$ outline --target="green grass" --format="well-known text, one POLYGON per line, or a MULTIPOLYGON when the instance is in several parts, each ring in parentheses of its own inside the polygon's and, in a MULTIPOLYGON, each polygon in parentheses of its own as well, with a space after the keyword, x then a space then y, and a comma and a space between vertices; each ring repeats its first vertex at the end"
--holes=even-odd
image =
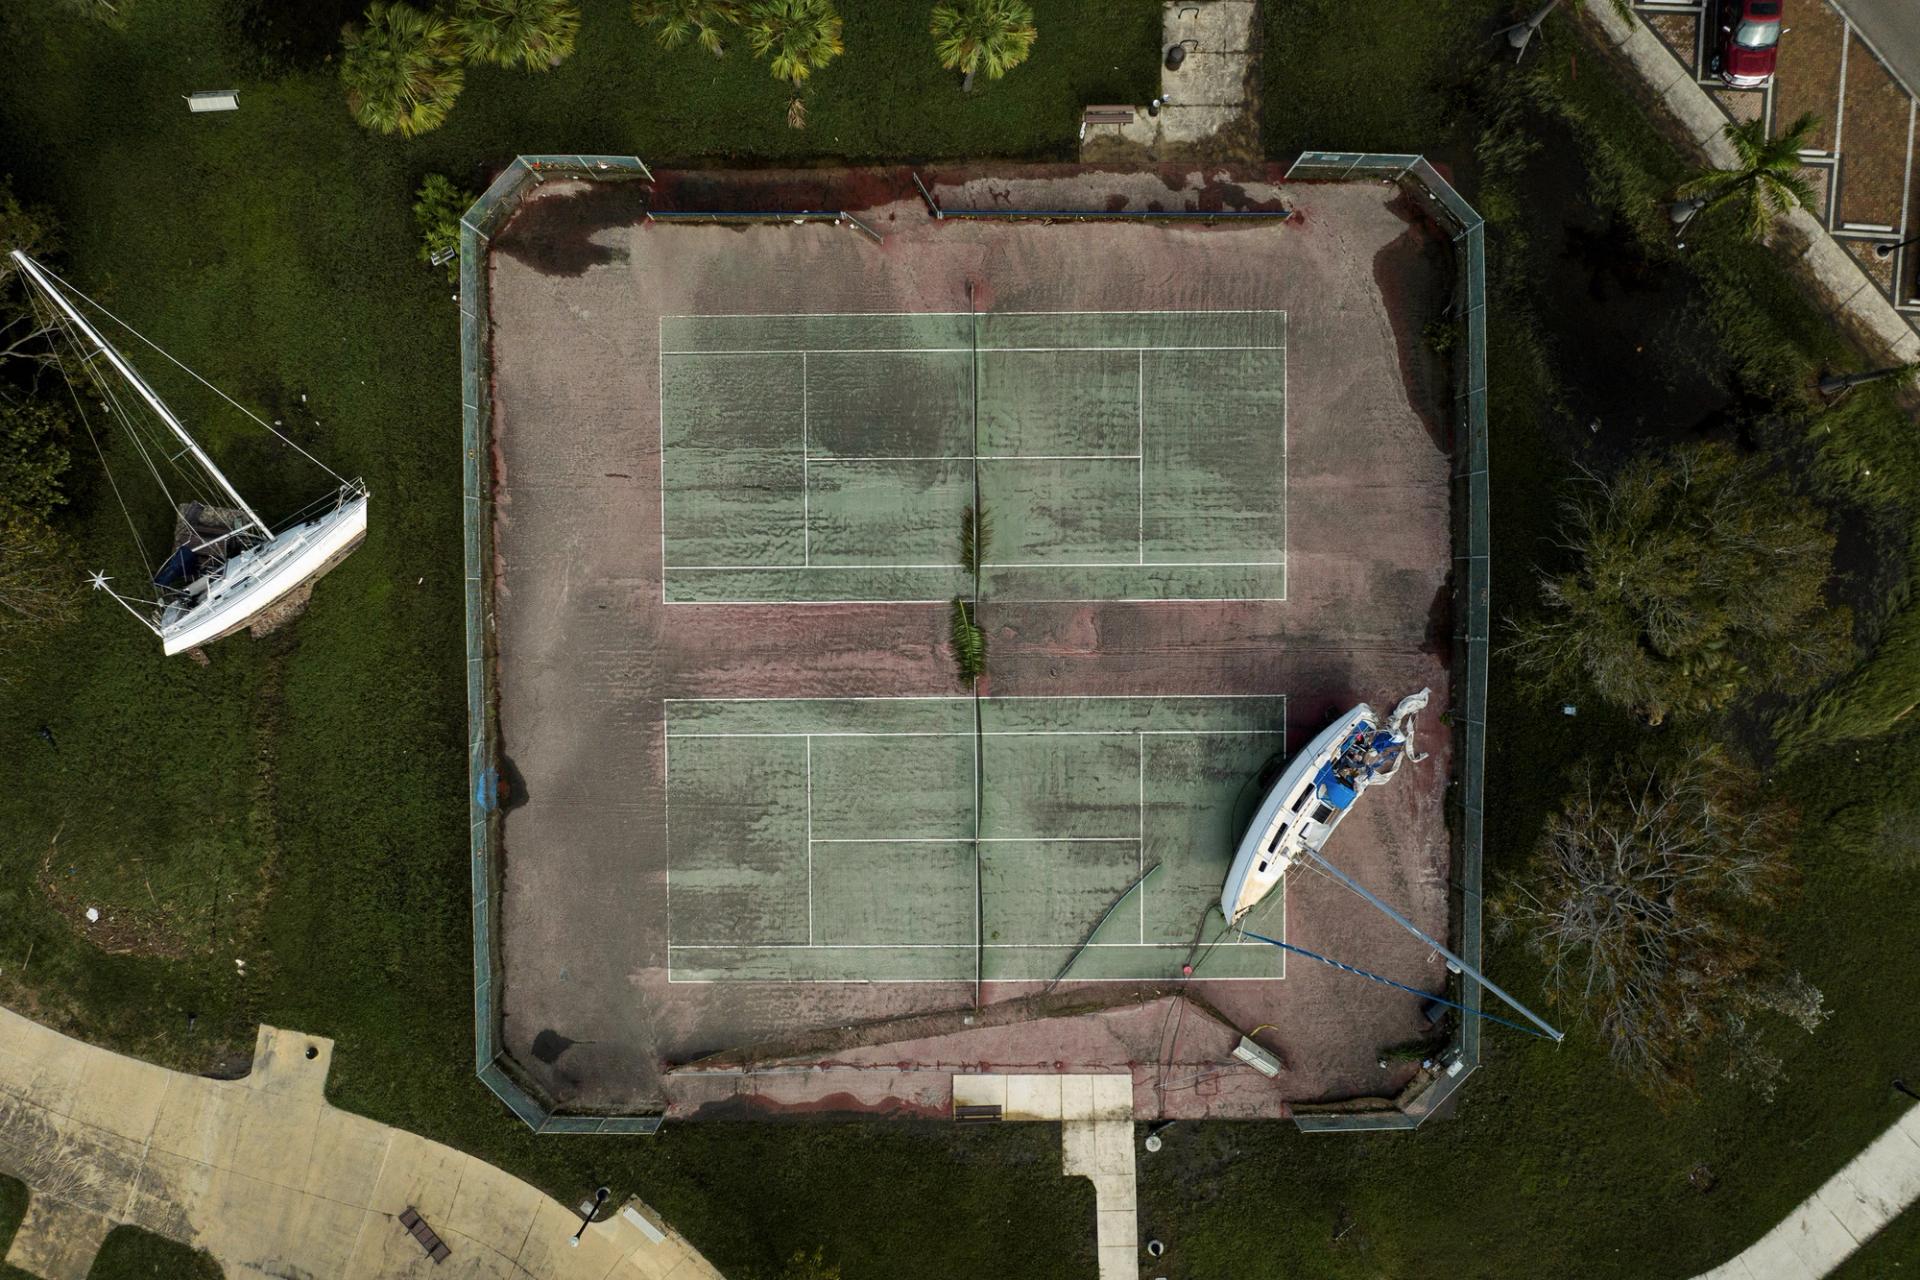
MULTIPOLYGON (((546 77, 476 69, 448 128, 413 145, 366 135, 354 126, 326 69, 267 80, 220 22, 225 0, 141 6, 124 37, 94 30, 45 6, 8 6, 0 21, 0 123, 22 198, 49 204, 61 219, 71 278, 219 385, 272 410, 333 465, 366 477, 378 512, 365 546, 321 585, 309 615, 278 637, 217 645, 210 668, 161 657, 153 640, 97 597, 78 622, 9 661, 0 706, 12 776, 0 800, 0 999, 84 1035, 193 1070, 245 1057, 260 1019, 336 1037, 335 1101, 507 1164, 564 1197, 600 1181, 644 1193, 722 1266, 741 1275, 820 1245, 854 1277, 895 1275, 936 1246, 936 1274, 1086 1275, 1093 1243, 1056 1221, 1091 1221, 1091 1190, 1060 1177, 1057 1136, 1035 1128, 982 1134, 917 1123, 682 1128, 655 1142, 533 1139, 473 1077, 466 847, 457 322, 443 277, 416 262, 411 195, 430 170, 474 182, 519 150, 638 152, 650 160, 1068 154, 1082 102, 1150 97, 1157 51, 1157 6, 1073 0, 1035 6, 1042 37, 1029 64, 967 98, 933 63, 918 10, 879 3, 846 4, 847 54, 810 84, 808 130, 786 128, 787 92, 747 58, 660 52, 619 3, 589 4, 576 58, 546 77), (178 94, 214 83, 242 92, 237 115, 189 117, 178 94), (109 917, 88 941, 80 913, 92 904, 109 917)), ((119 510, 96 479, 72 523, 90 564, 126 566, 119 510)), ((231 470, 246 491, 285 500, 316 481, 265 450, 241 447, 231 470)))
MULTIPOLYGON (((443 278, 416 263, 410 197, 427 171, 474 183, 515 151, 636 152, 652 161, 1068 155, 1082 103, 1145 99, 1155 86, 1157 4, 1036 4, 1040 41, 1029 64, 967 98, 933 65, 917 5, 845 4, 848 54, 811 82, 807 131, 785 128, 786 91, 746 58, 659 52, 615 2, 589 5, 577 56, 548 77, 475 70, 447 128, 409 145, 359 133, 324 69, 268 80, 219 23, 225 0, 142 5, 125 37, 96 32, 39 5, 0 10, 0 124, 20 192, 61 215, 74 278, 215 381, 285 415, 328 461, 366 476, 379 504, 369 543, 321 586, 307 618, 267 642, 225 641, 207 669, 172 659, 104 602, 9 665, 0 705, 11 778, 0 798, 0 999, 94 1038, 194 1069, 248 1048, 258 1019, 336 1037, 335 1101, 479 1153, 570 1199, 599 1182, 642 1193, 728 1272, 743 1277, 820 1245, 854 1277, 1092 1274, 1091 1189, 1060 1177, 1057 1132, 1045 1126, 966 1129, 923 1121, 671 1126, 656 1140, 534 1139, 472 1078, 465 835, 456 323, 443 278), (211 85, 242 90, 238 115, 190 118, 177 95, 211 85), (82 937, 83 906, 107 910, 111 955, 82 937)), ((1748 1244, 1897 1115, 1884 1081, 1920 1072, 1920 1016, 1870 940, 1906 937, 1916 904, 1911 878, 1816 833, 1799 848, 1805 897, 1778 922, 1790 959, 1827 992, 1834 1016, 1816 1037, 1783 1037, 1787 1076, 1774 1103, 1712 1079, 1697 1102, 1664 1115, 1620 1082, 1583 1031, 1558 1050, 1499 1031, 1455 1115, 1411 1136, 1305 1138, 1282 1125, 1177 1125, 1142 1167, 1143 1225, 1170 1243, 1164 1275, 1647 1275, 1653 1238, 1661 1274, 1690 1275, 1748 1244), (1704 1164, 1715 1189, 1695 1191, 1687 1174, 1704 1164)), ((1274 1, 1265 12, 1266 145, 1278 160, 1301 146, 1430 151, 1507 220, 1493 230, 1496 305, 1490 320, 1497 602, 1504 609, 1527 597, 1589 394, 1536 318, 1583 300, 1546 292, 1567 212, 1542 202, 1557 148, 1576 147, 1583 175, 1573 198, 1644 204, 1683 167, 1590 48, 1558 20, 1533 55, 1559 105, 1515 117, 1546 154, 1499 166, 1475 156, 1509 66, 1486 37, 1508 11, 1490 0, 1274 1)), ((1695 259, 1689 318, 1701 349, 1668 356, 1667 372, 1781 391, 1778 364, 1852 359, 1765 252, 1731 248, 1695 259)), ((1589 706, 1573 721, 1495 669, 1489 889, 1523 857, 1573 758, 1634 741, 1636 726, 1589 706)), ((1895 528, 1918 490, 1889 411, 1865 400, 1867 418, 1833 445, 1781 428, 1822 482, 1895 528)), ((1920 776, 1920 742, 1909 729, 1867 759, 1805 751, 1777 776, 1815 818, 1872 780, 1920 776)), ((117 511, 96 483, 72 521, 91 562, 122 554, 117 511)), ((263 451, 243 450, 234 471, 248 491, 288 496, 304 479, 263 451)), ((1489 963, 1516 992, 1539 989, 1529 960, 1507 945, 1489 963)), ((1867 671, 1859 695, 1889 724, 1901 687, 1867 671)), ((0 1180, 0 1228, 18 1195, 0 1180)))
POLYGON ((109 1233, 88 1273, 89 1280, 138 1280, 157 1277, 166 1280, 222 1280, 223 1271, 211 1255, 135 1227, 121 1226, 109 1233))
POLYGON ((1871 1239, 1842 1266, 1829 1274, 1828 1280, 1890 1280, 1920 1274, 1920 1209, 1909 1209, 1896 1218, 1871 1239))

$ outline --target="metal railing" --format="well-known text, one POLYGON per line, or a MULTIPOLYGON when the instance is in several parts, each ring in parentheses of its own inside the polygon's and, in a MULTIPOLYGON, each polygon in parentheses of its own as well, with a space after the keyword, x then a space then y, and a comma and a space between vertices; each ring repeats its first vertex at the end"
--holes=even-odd
MULTIPOLYGON (((1451 904, 1451 924, 1458 954, 1478 968, 1483 960, 1481 897, 1484 828, 1485 732, 1490 634, 1489 507, 1486 336, 1486 273, 1484 220, 1423 157, 1416 155, 1303 151, 1288 171, 1287 180, 1344 181, 1373 178, 1398 184, 1452 232, 1458 266, 1452 315, 1464 328, 1464 341, 1455 344, 1453 469, 1454 667, 1456 686, 1452 709, 1459 802, 1453 878, 1459 895, 1451 904)), ((1452 1045, 1442 1056, 1443 1069, 1427 1085, 1388 1111, 1296 1114, 1296 1124, 1308 1133, 1415 1128, 1433 1115, 1481 1063, 1481 985, 1463 973, 1457 977, 1457 1000, 1472 1012, 1458 1018, 1452 1045)))
POLYGON ((560 1115, 536 1087, 516 1074, 502 1044, 495 947, 500 838, 497 702, 492 666, 493 630, 491 560, 491 363, 487 247, 529 186, 560 175, 599 179, 653 176, 636 156, 518 156, 463 215, 460 228, 460 301, 463 431, 463 508, 469 776, 469 806, 473 936, 475 1057, 478 1077, 520 1118, 538 1133, 654 1133, 662 1123, 659 1116, 560 1115))

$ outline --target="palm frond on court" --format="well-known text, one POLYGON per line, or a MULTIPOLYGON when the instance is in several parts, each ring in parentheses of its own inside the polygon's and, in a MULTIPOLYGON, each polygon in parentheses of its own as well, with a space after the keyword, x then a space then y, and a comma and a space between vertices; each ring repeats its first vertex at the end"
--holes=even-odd
POLYGON ((822 69, 843 51, 841 19, 830 0, 750 0, 743 20, 749 45, 755 56, 769 59, 771 74, 798 87, 816 70, 822 69))
POLYGON ((725 53, 727 32, 741 23, 743 16, 742 6, 732 0, 633 0, 631 11, 635 23, 657 27, 656 37, 661 46, 670 49, 681 47, 691 38, 703 49, 717 57, 725 53))
POLYGON ((969 504, 964 510, 961 542, 962 548, 962 562, 967 572, 977 575, 989 548, 991 537, 991 521, 985 509, 977 510, 969 504))
POLYGON ((988 643, 986 634, 975 622, 965 600, 957 596, 952 599, 950 620, 951 640, 961 679, 970 684, 985 673, 988 643))
POLYGON ((1679 194, 1704 199, 1703 211, 1727 206, 1737 210, 1739 230, 1750 239, 1764 238, 1775 219, 1796 207, 1810 207, 1816 198, 1808 180, 1800 173, 1800 154, 1820 119, 1812 112, 1803 114, 1779 135, 1769 140, 1762 120, 1726 125, 1724 132, 1739 158, 1734 168, 1707 168, 1681 186, 1679 194))
POLYGON ((581 18, 575 0, 462 0, 453 18, 469 62, 538 71, 547 71, 572 53, 581 18))
POLYGON ((464 83, 460 41, 454 24, 442 15, 425 13, 406 4, 376 1, 367 8, 363 25, 350 26, 343 32, 341 74, 350 111, 359 123, 370 129, 412 137, 443 125, 464 83))
POLYGON ((952 0, 934 7, 931 28, 937 55, 943 67, 963 72, 963 92, 971 92, 975 74, 984 72, 990 79, 998 79, 1027 58, 1037 38, 1031 7, 1025 0, 952 0))

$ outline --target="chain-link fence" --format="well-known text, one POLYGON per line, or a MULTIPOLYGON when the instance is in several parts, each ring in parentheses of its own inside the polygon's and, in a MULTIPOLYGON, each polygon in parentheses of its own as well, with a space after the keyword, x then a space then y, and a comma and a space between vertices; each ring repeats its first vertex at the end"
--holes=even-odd
POLYGON ((652 176, 638 157, 544 155, 517 157, 462 217, 460 237, 460 274, 467 691, 469 724, 469 814, 473 934, 475 1058, 479 1077, 518 1116, 539 1133, 653 1133, 660 1127, 659 1116, 561 1116, 536 1088, 513 1072, 510 1058, 503 1051, 497 994, 499 973, 493 941, 497 925, 500 835, 497 704, 492 665, 493 641, 489 441, 491 437, 491 360, 487 257, 488 242, 509 217, 526 188, 554 175, 603 179, 652 176))
MULTIPOLYGON (((491 374, 487 248, 528 187, 554 176, 601 179, 653 176, 635 156, 543 155, 517 157, 465 214, 461 223, 460 266, 470 837, 475 993, 475 1052, 478 1075, 513 1112, 539 1133, 654 1133, 661 1116, 563 1116, 517 1071, 502 1046, 496 949, 500 835, 497 709, 493 673, 490 480, 491 374)), ((1455 346, 1455 462, 1453 471, 1456 695, 1453 708, 1460 804, 1454 875, 1459 892, 1451 921, 1459 953, 1477 967, 1482 957, 1481 911, 1485 720, 1490 609, 1486 398, 1485 271, 1483 220, 1423 158, 1415 155, 1305 151, 1288 172, 1288 180, 1348 181, 1373 177, 1401 185, 1453 233, 1459 271, 1452 311, 1466 338, 1455 346)), ((1480 1019, 1462 1017, 1439 1074, 1390 1111, 1297 1114, 1299 1127, 1309 1131, 1411 1130, 1436 1110, 1480 1063, 1480 1019)), ((920 185, 934 217, 1157 219, 1179 217, 1226 220, 1236 214, 1215 212, 1143 213, 1082 210, 942 209, 920 185)), ((650 218, 709 222, 794 220, 836 222, 878 239, 876 231, 841 211, 651 211, 650 218)), ((1461 974, 1456 998, 1477 1013, 1483 1001, 1479 984, 1461 974)), ((1287 218, 1290 210, 1243 212, 1242 218, 1287 218)))
MULTIPOLYGON (((1478 969, 1483 961, 1481 904, 1485 767, 1484 762, 1490 616, 1486 334, 1486 279, 1484 220, 1422 156, 1304 151, 1289 170, 1288 180, 1348 181, 1374 178, 1399 184, 1453 234, 1457 267, 1451 318, 1462 327, 1464 341, 1456 342, 1453 392, 1455 437, 1453 470, 1454 658, 1455 693, 1452 709, 1459 797, 1453 875, 1457 894, 1450 911, 1457 953, 1478 969)), ((1481 1063, 1481 984, 1461 973, 1456 998, 1471 1011, 1458 1018, 1453 1042, 1440 1059, 1440 1072, 1388 1112, 1297 1114, 1296 1123, 1306 1131, 1345 1131, 1414 1128, 1431 1116, 1481 1063)))

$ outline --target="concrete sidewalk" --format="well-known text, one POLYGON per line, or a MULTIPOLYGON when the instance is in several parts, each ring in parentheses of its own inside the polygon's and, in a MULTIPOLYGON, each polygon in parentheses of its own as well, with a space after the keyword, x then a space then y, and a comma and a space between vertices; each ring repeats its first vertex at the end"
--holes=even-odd
POLYGON ((1760 1240, 1734 1258, 1695 1280, 1815 1280, 1829 1273, 1920 1197, 1920 1108, 1911 1108, 1893 1125, 1760 1240))
MULTIPOLYGON (((1920 337, 1885 294, 1812 213, 1798 207, 1777 221, 1775 240, 1795 254, 1802 275, 1821 303, 1864 345, 1882 359, 1903 363, 1920 359, 1920 337)), ((1702 155, 1717 167, 1733 167, 1737 156, 1724 134, 1730 118, 1644 22, 1625 19, 1608 2, 1583 5, 1578 13, 1625 62, 1702 155)))
POLYGON ((333 1048, 330 1040, 261 1026, 251 1073, 239 1081, 219 1081, 178 1073, 81 1043, 0 1008, 0 1170, 26 1181, 32 1200, 5 1260, 45 1280, 83 1280, 105 1235, 114 1225, 131 1224, 212 1253, 228 1277, 324 1276, 330 1280, 383 1280, 411 1276, 621 1280, 719 1280, 719 1273, 637 1200, 587 1229, 579 1247, 568 1244, 581 1219, 519 1178, 451 1148, 332 1107, 322 1097, 333 1048), (411 1206, 452 1250, 437 1266, 396 1219, 411 1206))

